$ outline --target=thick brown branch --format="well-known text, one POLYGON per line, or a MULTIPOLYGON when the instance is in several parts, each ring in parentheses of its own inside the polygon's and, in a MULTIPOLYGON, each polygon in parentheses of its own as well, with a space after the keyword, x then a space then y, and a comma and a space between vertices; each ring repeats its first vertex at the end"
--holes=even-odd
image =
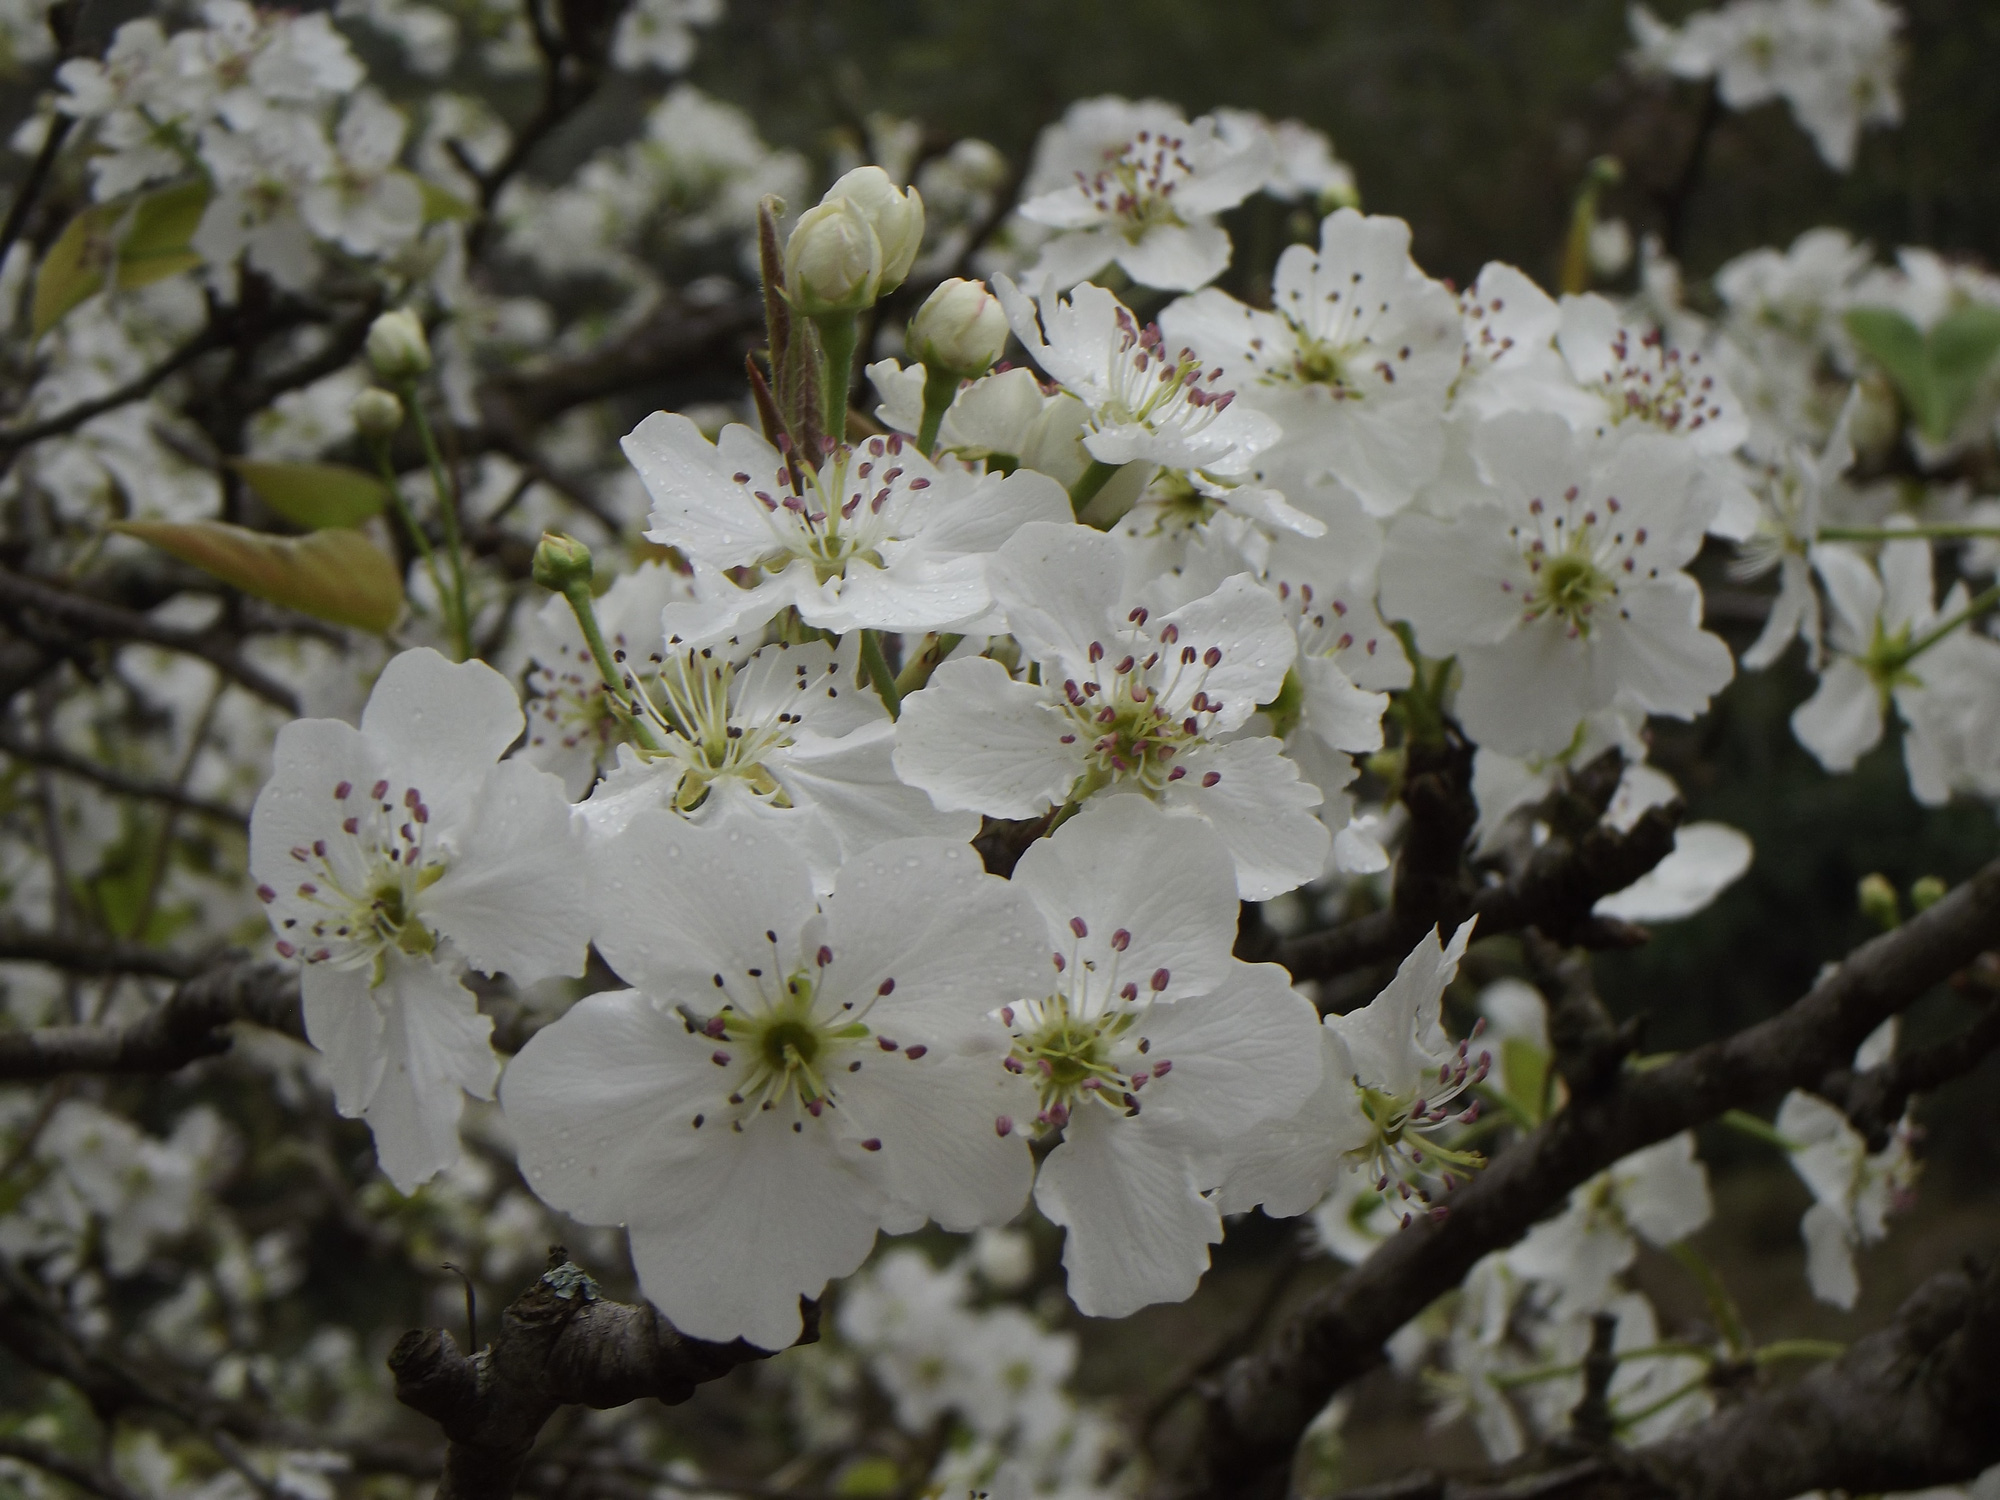
POLYGON ((1208 1394, 1188 1459, 1168 1491, 1179 1495, 1268 1496, 1279 1495, 1299 1434, 1336 1391, 1379 1359, 1382 1342, 1443 1292, 1458 1284, 1481 1255, 1511 1244, 1591 1176, 1629 1153, 1736 1108, 1814 1084, 1843 1063, 1870 1031, 2000 939, 2000 862, 1994 863, 1913 920, 1859 948, 1801 999, 1778 1016, 1647 1071, 1625 1073, 1599 1094, 1578 1100, 1537 1130, 1496 1156, 1486 1169, 1450 1197, 1444 1220, 1419 1219, 1284 1324, 1267 1348, 1232 1365, 1208 1394))
POLYGON ((1857 1130, 1868 1139, 1872 1150, 1882 1149, 1913 1096, 1935 1088, 1969 1072, 2000 1047, 2000 999, 1995 999, 1964 1031, 1939 1043, 1898 1054, 1882 1065, 1857 1074, 1843 1067, 1820 1081, 1813 1091, 1842 1107, 1857 1130))
POLYGON ((1594 948, 1631 946, 1645 937, 1642 929, 1591 914, 1597 900, 1632 884, 1671 853, 1682 812, 1679 803, 1648 809, 1628 832, 1597 821, 1617 784, 1622 762, 1615 751, 1582 769, 1545 805, 1556 831, 1512 878, 1478 886, 1463 854, 1477 815, 1470 791, 1470 747, 1452 730, 1442 748, 1413 748, 1403 798, 1412 820, 1398 863, 1390 908, 1281 943, 1272 956, 1299 980, 1331 978, 1374 963, 1400 958, 1435 924, 1450 927, 1476 913, 1482 937, 1534 928, 1556 942, 1594 948))
MULTIPOLYGON (((468 1358, 448 1332, 434 1329, 408 1332, 389 1355, 398 1400, 438 1422, 450 1444, 438 1500, 508 1500, 543 1424, 564 1405, 609 1409, 649 1396, 671 1405, 689 1400, 697 1386, 771 1353, 746 1343, 716 1344, 685 1338, 649 1304, 631 1305, 602 1300, 588 1277, 557 1247, 551 1251, 549 1270, 505 1310, 500 1333, 488 1349, 468 1358)), ((804 1343, 816 1338, 816 1309, 808 1304, 804 1343)))
POLYGON ((1701 1425, 1631 1455, 1629 1463, 1637 1478, 1676 1500, 1780 1500, 1814 1489, 1857 1494, 1912 1490, 1967 1481, 2000 1459, 2000 1276, 1990 1261, 1983 1266, 1933 1275, 1904 1303, 1891 1325, 1856 1342, 1839 1360, 1816 1368, 1796 1382, 1726 1409, 1701 1425))
POLYGON ((238 961, 211 968, 181 983, 167 1000, 139 1021, 123 1027, 86 1025, 47 1027, 0 1034, 0 1081, 43 1079, 74 1072, 115 1073, 165 1073, 229 1049, 231 1023, 242 1021, 302 1036, 297 972, 276 964, 238 961))
POLYGON ((47 964, 73 973, 99 975, 127 974, 179 980, 189 979, 207 967, 209 960, 197 955, 180 954, 139 944, 79 938, 17 928, 0 923, 0 960, 47 964))

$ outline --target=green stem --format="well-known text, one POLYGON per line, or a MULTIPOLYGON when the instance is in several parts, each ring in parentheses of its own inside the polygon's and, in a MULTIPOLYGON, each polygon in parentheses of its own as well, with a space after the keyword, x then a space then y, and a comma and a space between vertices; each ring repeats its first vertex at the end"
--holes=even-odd
POLYGON ((1799 1144, 1779 1132, 1769 1122, 1739 1109, 1732 1109, 1724 1112, 1720 1117, 1720 1122, 1746 1136, 1790 1153, 1799 1149, 1799 1144))
MULTIPOLYGON (((376 459, 391 505, 419 553, 441 606, 445 609, 447 620, 451 624, 452 601, 438 568, 436 556, 430 540, 418 521, 403 492, 389 459, 387 441, 373 444, 376 459)), ((452 626, 454 638, 460 638, 455 622, 452 626)))
POLYGON ((1074 512, 1080 515, 1086 506, 1104 487, 1121 466, 1093 459, 1078 480, 1070 487, 1069 494, 1074 512))
POLYGON ((964 639, 963 635, 947 633, 930 636, 920 651, 907 663, 896 679, 896 689, 900 699, 924 687, 938 666, 964 639))
POLYGON ((919 449, 928 457, 934 456, 939 431, 944 417, 959 389, 960 377, 952 372, 930 369, 927 365, 923 398, 923 411, 917 442, 919 449))
POLYGON ((625 676, 604 638, 594 610, 594 599, 587 583, 580 580, 562 589, 562 594, 573 613, 599 672, 606 691, 607 701, 615 715, 628 726, 647 750, 658 753, 664 750, 644 716, 628 702, 625 676))
POLYGON ((1816 539, 1824 541, 1886 542, 1913 539, 1955 540, 2000 538, 2000 526, 1952 523, 1938 523, 1899 528, 1830 526, 1819 528, 1816 539))
POLYGON ((893 721, 900 713, 900 694, 895 676, 891 673, 883 650, 880 631, 872 629, 862 630, 860 652, 861 662, 893 721))
POLYGON ((404 391, 404 399, 419 434, 430 471, 443 526, 452 581, 452 617, 461 660, 471 657, 470 625, 462 542, 456 498, 431 426, 425 413, 420 391, 414 382, 404 391))
POLYGON ((1619 1431, 1628 1431, 1648 1418, 1674 1405, 1700 1389, 1708 1382, 1709 1374, 1705 1372, 1671 1391, 1657 1400, 1633 1412, 1620 1414, 1616 1424, 1619 1431))
MULTIPOLYGON (((1612 1358, 1615 1363, 1658 1358, 1694 1358, 1713 1363, 1713 1351, 1698 1345, 1685 1343, 1663 1342, 1646 1347, 1614 1352, 1612 1358)), ((1583 1373, 1583 1361, 1577 1361, 1516 1372, 1500 1372, 1489 1375, 1490 1382, 1496 1386, 1507 1389, 1583 1373)))
POLYGON ((1956 614, 1939 623, 1904 647, 1896 656, 1895 667, 1903 667, 1958 628, 1991 613, 2000 608, 2000 583, 1978 595, 1956 614))
POLYGON ((1688 1240, 1683 1240, 1669 1247, 1669 1254, 1690 1274, 1700 1287, 1718 1327, 1732 1353, 1741 1356, 1751 1345, 1739 1310, 1717 1272, 1688 1240))
POLYGON ((846 440, 848 397, 858 330, 856 313, 847 312, 821 315, 812 319, 820 337, 823 359, 821 376, 823 424, 826 436, 838 443, 846 440))

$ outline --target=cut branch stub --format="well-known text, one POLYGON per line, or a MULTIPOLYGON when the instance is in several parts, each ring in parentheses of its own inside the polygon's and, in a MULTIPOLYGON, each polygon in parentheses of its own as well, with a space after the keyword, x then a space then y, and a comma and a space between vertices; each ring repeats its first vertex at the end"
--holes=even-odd
MULTIPOLYGON (((399 1401, 438 1422, 449 1444, 438 1500, 508 1500, 543 1424, 564 1405, 609 1409, 648 1396, 670 1405, 689 1400, 697 1386, 773 1353, 740 1340, 723 1345, 685 1337, 649 1304, 626 1305, 600 1298, 594 1281, 554 1246, 548 1270, 504 1311, 501 1330, 490 1346, 468 1357, 448 1331, 416 1329, 402 1337, 388 1358, 399 1401)), ((803 1343, 817 1339, 817 1305, 805 1300, 803 1343)))

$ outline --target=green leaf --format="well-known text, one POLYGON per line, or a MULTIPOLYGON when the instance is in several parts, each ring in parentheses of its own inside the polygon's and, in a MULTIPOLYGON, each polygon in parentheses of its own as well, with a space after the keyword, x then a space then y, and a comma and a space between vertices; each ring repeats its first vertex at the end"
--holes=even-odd
POLYGON ((197 178, 144 196, 133 208, 129 226, 118 244, 116 262, 116 284, 121 287, 141 287, 203 264, 203 257, 191 248, 191 241, 211 197, 211 186, 206 178, 197 178))
POLYGON ((352 527, 380 513, 390 499, 383 482, 364 471, 347 466, 322 463, 233 460, 231 466, 251 489, 278 514, 298 525, 316 530, 329 527, 352 527))
POLYGON ((112 233, 122 210, 107 203, 86 209, 70 221, 52 244, 37 272, 31 311, 31 336, 37 339, 68 313, 103 288, 113 254, 112 233))
POLYGON ((428 224, 449 221, 469 221, 479 216, 477 208, 446 189, 427 179, 416 178, 422 197, 424 222, 428 224))
POLYGON ((896 1494, 903 1487, 900 1467, 886 1456, 874 1455, 857 1458, 843 1467, 833 1485, 834 1494, 848 1500, 871 1500, 896 1494))
POLYGON ((118 523, 114 529, 133 535, 252 595, 316 617, 380 633, 392 627, 401 616, 405 599, 396 565, 359 531, 334 527, 301 537, 280 537, 217 521, 185 522, 135 521, 118 523))
POLYGON ((1548 1054, 1525 1037, 1509 1037, 1502 1041, 1500 1051, 1503 1077, 1507 1094, 1520 1108, 1529 1124, 1539 1124, 1543 1116, 1549 1061, 1548 1054))
POLYGON ((90 206, 73 218, 50 247, 37 274, 31 313, 31 335, 37 339, 77 306, 110 284, 130 288, 144 286, 204 263, 190 245, 212 192, 206 178, 196 178, 143 195, 90 206))
POLYGON ((1923 436, 1940 444, 1949 438, 2000 351, 2000 309, 1971 303, 1946 315, 1926 334, 1900 313, 1880 306, 1849 309, 1844 322, 1857 345, 1889 375, 1923 436))
POLYGON ((1976 395, 1979 384, 2000 352, 2000 308, 1970 303, 1951 312, 1931 328, 1927 341, 1935 398, 1939 407, 1940 431, 1933 435, 1939 442, 1947 438, 1976 395))

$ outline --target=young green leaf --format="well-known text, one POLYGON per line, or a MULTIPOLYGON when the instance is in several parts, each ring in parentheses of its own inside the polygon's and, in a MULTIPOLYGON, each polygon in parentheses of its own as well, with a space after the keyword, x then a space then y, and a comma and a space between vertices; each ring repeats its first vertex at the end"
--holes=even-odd
POLYGON ((71 310, 102 289, 113 254, 112 236, 122 210, 109 204, 86 208, 68 223, 48 250, 37 272, 31 311, 31 336, 37 339, 71 310))
POLYGON ((114 528, 139 538, 252 595, 322 619, 379 633, 392 628, 402 613, 404 601, 401 580, 395 565, 359 531, 334 527, 301 537, 278 537, 219 521, 188 522, 138 521, 118 523, 114 528))
POLYGON ((1850 308, 1844 321, 1856 344, 1889 375, 1923 436, 1940 444, 1950 437, 2000 350, 2000 309, 1971 303, 1946 314, 1926 334, 1898 311, 1881 307, 1850 308))
POLYGON ((197 178, 143 196, 132 210, 129 226, 117 244, 115 283, 121 287, 140 287, 201 265, 203 257, 191 248, 191 241, 211 197, 211 186, 206 178, 197 178))
POLYGON ((231 466, 254 492, 282 517, 306 528, 353 527, 381 512, 390 499, 383 481, 361 470, 335 464, 304 462, 267 462, 244 459, 231 461, 231 466))

